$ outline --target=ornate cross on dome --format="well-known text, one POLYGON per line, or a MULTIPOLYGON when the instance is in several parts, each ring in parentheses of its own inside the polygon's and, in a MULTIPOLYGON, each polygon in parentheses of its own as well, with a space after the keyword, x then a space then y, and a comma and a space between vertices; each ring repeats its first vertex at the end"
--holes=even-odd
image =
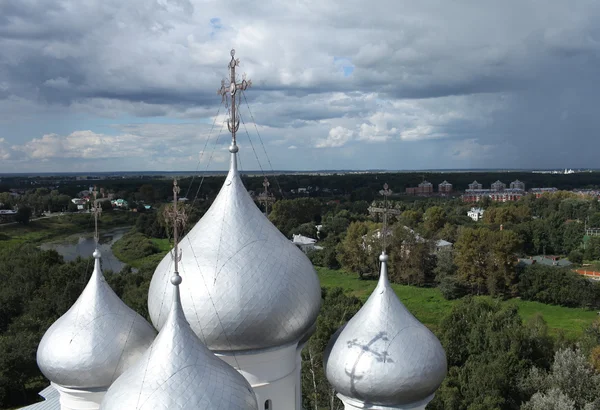
POLYGON ((228 128, 232 135, 232 151, 236 145, 236 134, 239 128, 239 124, 240 120, 239 116, 236 112, 237 105, 236 102, 237 91, 239 90, 243 91, 252 85, 251 80, 246 80, 246 74, 243 74, 241 83, 236 83, 236 75, 235 68, 240 65, 240 60, 235 58, 235 50, 231 49, 231 60, 228 66, 230 73, 229 85, 226 84, 226 80, 221 80, 221 87, 217 93, 222 96, 222 100, 224 101, 228 92, 230 95, 231 103, 230 118, 227 120, 228 128))
POLYGON ((180 187, 179 187, 176 179, 174 179, 173 184, 174 201, 172 209, 166 208, 165 211, 165 218, 167 221, 171 220, 173 224, 174 238, 174 246, 172 256, 175 266, 175 273, 177 277, 179 275, 178 270, 178 264, 181 259, 181 253, 179 252, 178 243, 179 239, 178 234, 178 229, 179 225, 185 226, 187 219, 187 215, 184 209, 178 210, 178 199, 179 201, 178 195, 180 191, 180 187))
POLYGON ((98 193, 97 188, 95 185, 92 192, 94 200, 91 209, 92 214, 93 212, 95 223, 95 228, 94 237, 96 246, 96 250, 98 247, 99 240, 98 225, 98 220, 99 216, 102 212, 102 209, 97 198, 98 193))
POLYGON ((385 252, 387 243, 387 218, 389 210, 387 202, 388 196, 390 196, 392 192, 389 188, 388 183, 384 183, 383 190, 378 191, 384 196, 383 218, 382 231, 381 229, 382 239, 382 244, 383 252, 385 252))
POLYGON ((275 197, 268 191, 270 184, 267 178, 268 177, 264 177, 263 186, 265 191, 260 194, 259 195, 259 202, 263 203, 265 207, 265 216, 268 216, 268 204, 275 201, 275 197))
POLYGON ((387 199, 392 193, 387 183, 385 183, 382 190, 379 191, 380 194, 384 196, 384 203, 383 207, 378 207, 372 206, 368 209, 371 214, 383 214, 383 222, 381 231, 382 239, 382 243, 384 252, 386 248, 387 234, 387 219, 388 215, 397 215, 401 213, 401 211, 394 209, 388 209, 387 199))

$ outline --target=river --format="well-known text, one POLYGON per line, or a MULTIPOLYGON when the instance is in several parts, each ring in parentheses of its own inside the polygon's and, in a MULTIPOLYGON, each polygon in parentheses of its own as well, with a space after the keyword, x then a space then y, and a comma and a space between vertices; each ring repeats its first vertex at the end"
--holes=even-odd
MULTIPOLYGON (((63 257, 65 261, 70 261, 74 260, 78 257, 87 258, 92 256, 95 248, 95 241, 92 234, 75 234, 58 241, 45 243, 39 247, 43 250, 47 250, 51 249, 55 250, 63 257)), ((112 249, 112 245, 131 229, 130 227, 121 227, 100 232, 99 245, 99 249, 102 255, 101 261, 103 270, 111 270, 118 273, 126 265, 114 256, 112 249)))

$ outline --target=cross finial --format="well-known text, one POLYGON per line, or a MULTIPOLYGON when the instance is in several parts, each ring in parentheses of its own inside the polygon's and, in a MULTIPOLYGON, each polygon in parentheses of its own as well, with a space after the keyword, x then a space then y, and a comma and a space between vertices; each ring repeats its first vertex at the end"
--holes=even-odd
POLYGON ((229 151, 233 153, 237 152, 237 147, 236 134, 239 128, 240 117, 236 112, 237 106, 237 102, 236 98, 239 90, 243 91, 252 85, 251 80, 246 80, 246 75, 243 74, 241 83, 236 83, 236 67, 240 65, 240 60, 235 58, 235 50, 231 49, 231 59, 228 66, 230 72, 229 85, 225 85, 227 80, 222 80, 221 87, 217 92, 218 94, 222 96, 222 101, 224 101, 229 93, 230 101, 230 118, 227 119, 228 128, 232 136, 232 144, 229 151))
POLYGON ((263 184, 264 190, 265 191, 260 194, 259 195, 259 202, 263 203, 265 207, 265 216, 268 216, 268 204, 275 201, 275 197, 268 191, 270 184, 267 177, 264 177, 263 184))
POLYGON ((95 227, 94 238, 96 246, 96 250, 98 247, 99 240, 98 223, 98 219, 101 213, 102 213, 102 209, 100 205, 99 204, 99 200, 97 199, 98 191, 96 186, 95 185, 92 192, 94 200, 91 209, 92 214, 93 212, 95 223, 95 227))
POLYGON ((187 219, 187 215, 184 209, 178 211, 178 195, 180 191, 180 187, 179 187, 176 179, 173 180, 173 190, 174 196, 172 209, 166 208, 165 211, 165 220, 173 222, 174 240, 174 246, 172 256, 174 261, 175 269, 174 275, 171 279, 171 281, 175 286, 182 282, 179 273, 178 265, 181 258, 181 254, 178 247, 179 243, 179 226, 185 226, 187 219))
POLYGON ((388 211, 387 200, 388 196, 390 196, 392 192, 389 188, 388 184, 386 182, 380 192, 384 197, 383 221, 382 228, 382 241, 383 253, 386 249, 387 233, 387 219, 388 211))

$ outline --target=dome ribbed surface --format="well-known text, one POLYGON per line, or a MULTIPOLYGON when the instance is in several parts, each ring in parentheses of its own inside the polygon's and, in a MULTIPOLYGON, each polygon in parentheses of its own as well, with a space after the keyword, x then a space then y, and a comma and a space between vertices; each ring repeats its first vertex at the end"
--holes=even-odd
MULTIPOLYGON (((185 280, 181 287, 181 298, 185 315, 196 335, 213 351, 255 351, 297 342, 307 333, 317 318, 321 301, 321 291, 317 275, 309 259, 266 218, 250 197, 241 180, 236 167, 236 153, 232 157, 230 171, 222 188, 211 207, 191 231, 180 242, 181 255, 180 270, 185 280)), ((172 296, 169 288, 171 258, 168 254, 156 268, 149 290, 149 312, 153 323, 159 330, 165 323, 172 296)))
POLYGON ((39 345, 37 353, 37 363, 43 374, 51 381, 61 386, 75 388, 88 388, 107 387, 130 366, 137 361, 151 344, 156 335, 154 328, 145 320, 122 302, 106 282, 100 267, 100 254, 96 250, 94 271, 84 290, 73 306, 46 331, 39 345))
POLYGON ((256 397, 246 379, 233 368, 217 357, 205 347, 191 329, 183 314, 178 294, 170 313, 158 336, 152 345, 138 362, 115 381, 106 394, 101 405, 101 410, 257 410, 256 397))
POLYGON ((436 336, 413 316, 400 301, 389 284, 387 276, 387 257, 384 253, 380 258, 382 262, 380 279, 377 286, 365 304, 349 322, 332 339, 325 354, 325 369, 327 378, 337 392, 357 403, 390 407, 395 407, 428 401, 441 384, 447 372, 447 364, 445 352, 436 336))

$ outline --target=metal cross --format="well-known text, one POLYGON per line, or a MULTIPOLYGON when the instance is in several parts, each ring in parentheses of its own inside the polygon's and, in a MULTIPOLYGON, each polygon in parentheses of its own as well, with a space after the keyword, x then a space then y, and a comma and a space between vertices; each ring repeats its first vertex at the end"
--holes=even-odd
POLYGON ((222 101, 224 101, 228 93, 230 94, 231 104, 230 118, 227 120, 228 128, 232 135, 232 145, 236 146, 236 134, 239 128, 239 124, 240 120, 239 116, 236 112, 237 107, 236 102, 237 91, 239 90, 243 91, 252 85, 251 80, 246 80, 246 74, 243 74, 241 83, 236 83, 236 77, 235 68, 240 65, 240 60, 235 58, 235 50, 231 49, 231 60, 228 66, 230 72, 229 85, 226 85, 226 80, 222 80, 221 87, 217 92, 218 94, 222 96, 222 101))
POLYGON ((174 239, 174 249, 172 254, 171 254, 175 264, 175 271, 178 275, 178 264, 181 259, 181 253, 179 252, 178 243, 179 238, 178 235, 178 228, 180 224, 183 228, 187 221, 187 215, 184 209, 178 211, 178 195, 180 191, 180 187, 179 187, 176 179, 174 179, 173 184, 174 201, 172 209, 165 208, 165 219, 173 221, 174 239))
POLYGON ((379 191, 380 194, 384 196, 384 203, 383 207, 376 207, 372 206, 367 209, 372 214, 383 214, 383 223, 381 232, 382 236, 382 241, 383 251, 386 247, 387 235, 387 219, 389 214, 396 215, 402 214, 400 210, 394 209, 389 209, 387 201, 388 198, 392 193, 387 183, 385 183, 382 190, 379 191))
POLYGON ((268 204, 272 202, 275 202, 275 197, 271 194, 269 193, 268 189, 270 185, 269 181, 268 181, 267 177, 265 177, 263 182, 264 192, 262 192, 259 196, 259 202, 263 203, 265 207, 265 216, 268 216, 268 204))
POLYGON ((98 224, 98 219, 101 213, 102 213, 102 209, 97 198, 98 193, 97 188, 95 185, 94 188, 92 192, 93 194, 94 199, 93 204, 91 208, 91 211, 94 215, 95 225, 95 229, 94 238, 96 245, 96 249, 98 246, 99 241, 98 224))

